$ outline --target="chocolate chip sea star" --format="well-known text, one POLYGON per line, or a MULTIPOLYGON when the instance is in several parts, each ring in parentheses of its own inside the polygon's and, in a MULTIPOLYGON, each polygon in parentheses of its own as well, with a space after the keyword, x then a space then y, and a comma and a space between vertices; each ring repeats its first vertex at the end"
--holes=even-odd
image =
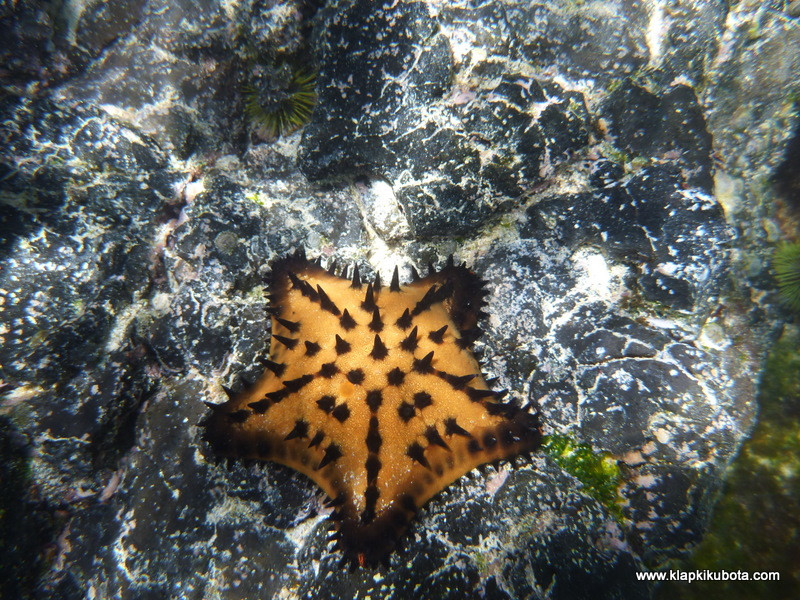
POLYGON ((349 278, 346 266, 339 277, 335 263, 326 270, 300 252, 274 261, 269 284, 273 339, 262 377, 221 405, 209 404, 213 411, 205 423, 205 437, 219 456, 279 462, 307 475, 329 496, 337 526, 338 546, 353 564, 365 565, 385 561, 415 514, 429 499, 475 467, 536 449, 542 442, 537 417, 503 399, 505 392, 490 389, 472 352, 486 292, 484 283, 465 265, 454 265, 452 256, 442 269, 421 277, 413 270, 413 281, 401 286, 397 267, 387 287, 379 279, 365 284, 356 266, 349 278))

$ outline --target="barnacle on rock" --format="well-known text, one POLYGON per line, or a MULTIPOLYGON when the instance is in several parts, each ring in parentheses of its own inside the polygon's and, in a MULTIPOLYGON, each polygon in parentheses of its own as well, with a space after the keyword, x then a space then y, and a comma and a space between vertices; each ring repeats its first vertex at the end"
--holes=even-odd
POLYGON ((800 310, 800 243, 785 243, 776 248, 773 258, 773 270, 778 284, 779 294, 782 300, 786 305, 795 310, 800 310))
POLYGON ((284 135, 301 127, 309 121, 316 101, 315 84, 317 72, 305 67, 293 67, 287 64, 283 64, 274 69, 260 68, 254 71, 251 82, 244 86, 242 91, 244 98, 246 113, 256 125, 264 129, 265 133, 270 136, 284 135))

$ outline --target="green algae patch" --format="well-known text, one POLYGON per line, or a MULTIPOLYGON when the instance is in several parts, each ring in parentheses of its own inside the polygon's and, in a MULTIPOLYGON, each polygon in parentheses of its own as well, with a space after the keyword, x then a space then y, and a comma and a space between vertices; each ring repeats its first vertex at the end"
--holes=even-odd
POLYGON ((563 469, 582 483, 584 487, 583 491, 598 501, 618 520, 622 520, 621 499, 619 495, 619 488, 621 481, 620 469, 612 455, 606 452, 596 452, 589 444, 579 443, 570 437, 562 434, 553 434, 546 437, 542 449, 547 454, 551 456, 563 469))
POLYGON ((759 421, 753 433, 730 468, 722 494, 716 506, 709 530, 689 560, 676 568, 688 570, 779 572, 780 581, 708 581, 689 584, 669 583, 660 590, 659 598, 747 600, 754 598, 785 600, 800 598, 800 466, 800 329, 787 327, 783 335, 773 347, 766 363, 759 392, 759 421))

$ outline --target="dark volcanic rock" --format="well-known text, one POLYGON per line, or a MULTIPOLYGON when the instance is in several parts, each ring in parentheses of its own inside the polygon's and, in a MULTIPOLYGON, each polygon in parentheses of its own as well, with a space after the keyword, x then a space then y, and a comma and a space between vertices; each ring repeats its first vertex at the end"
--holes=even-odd
POLYGON ((586 244, 598 246, 618 260, 636 265, 638 282, 645 298, 680 310, 691 311, 715 301, 723 286, 728 267, 725 249, 730 245, 731 235, 720 206, 705 192, 684 188, 684 180, 677 170, 653 167, 645 169, 622 185, 607 185, 596 191, 544 200, 527 210, 528 220, 520 229, 520 237, 536 239, 542 236, 553 237, 561 244, 576 250, 586 244))
POLYGON ((18 2, 4 2, 0 7, 0 33, 4 42, 0 51, 0 72, 7 83, 23 84, 30 80, 38 79, 45 73, 50 56, 54 49, 53 39, 54 35, 54 22, 57 18, 56 9, 47 2, 40 0, 22 0, 18 2))
POLYGON ((579 5, 563 0, 533 5, 495 2, 449 2, 442 8, 442 20, 462 37, 468 32, 472 52, 485 50, 487 55, 524 61, 547 68, 556 65, 558 70, 576 78, 615 79, 635 71, 647 61, 646 31, 648 16, 644 6, 624 1, 605 2, 592 0, 579 5))
MULTIPOLYGON (((721 423, 738 418, 745 407, 732 389, 741 384, 737 370, 726 370, 721 379, 714 365, 720 360, 717 350, 698 348, 691 339, 684 339, 670 322, 654 319, 636 320, 618 313, 621 300, 635 290, 650 301, 662 303, 690 314, 690 319, 702 323, 714 306, 729 267, 725 252, 731 237, 718 205, 699 191, 682 189, 680 177, 665 169, 645 169, 624 184, 613 183, 593 192, 550 198, 532 206, 519 230, 522 241, 498 247, 481 261, 495 291, 488 308, 497 318, 497 330, 521 333, 486 339, 491 361, 512 366, 516 376, 529 372, 529 397, 541 409, 545 422, 556 430, 576 428, 579 438, 618 457, 638 456, 623 491, 631 504, 623 510, 636 525, 627 540, 652 560, 678 555, 689 545, 698 541, 723 467, 719 460, 736 441, 736 434, 721 423), (649 284, 665 270, 666 263, 672 278, 656 287, 649 284), (693 466, 695 459, 719 465, 716 470, 696 470, 693 466), (508 359, 515 355, 528 356, 526 361, 508 359)), ((522 388, 522 382, 510 380, 512 390, 522 388)))
POLYGON ((29 448, 23 436, 16 432, 6 417, 0 417, 0 481, 2 485, 0 492, 0 560, 0 598, 26 598, 35 589, 39 572, 45 568, 43 550, 54 536, 56 525, 43 503, 37 501, 37 488, 32 483, 28 466, 29 448))
POLYGON ((38 157, 38 162, 26 166, 4 181, 6 201, 12 209, 27 216, 29 232, 37 234, 16 248, 0 282, 9 295, 2 309, 4 322, 15 324, 12 331, 7 332, 2 347, 2 361, 12 382, 56 382, 95 360, 102 353, 117 313, 146 291, 146 281, 121 277, 126 271, 139 274, 147 272, 152 258, 136 249, 153 242, 159 212, 170 192, 171 181, 157 147, 96 112, 83 113, 65 112, 49 103, 19 105, 6 149, 7 155, 25 154, 42 135, 57 143, 38 157), (102 180, 93 180, 93 174, 104 169, 108 173, 102 180), (83 163, 78 169, 69 165, 77 155, 83 163), (123 173, 130 170, 136 173, 132 178, 123 173))
MULTIPOLYGON (((482 261, 496 292, 490 299, 489 309, 497 320, 496 331, 533 331, 535 335, 490 336, 486 342, 490 364, 507 365, 507 375, 529 372, 530 399, 541 408, 544 421, 556 430, 575 427, 581 439, 589 441, 593 448, 608 450, 615 456, 643 456, 630 474, 631 483, 623 488, 624 495, 633 494, 625 514, 639 525, 629 533, 628 541, 654 559, 678 555, 686 545, 697 541, 708 516, 707 508, 717 487, 719 472, 696 472, 692 465, 697 458, 708 462, 724 455, 735 441, 735 433, 720 425, 744 409, 739 399, 728 390, 738 374, 729 370, 723 381, 711 378, 714 355, 683 342, 676 342, 669 333, 616 314, 612 301, 615 286, 625 286, 625 275, 613 273, 613 262, 601 267, 600 255, 585 249, 572 254, 578 265, 559 260, 531 261, 549 242, 541 238, 536 242, 526 241, 495 251, 482 261), (673 492, 676 477, 690 482, 691 492, 676 496, 673 492), (525 275, 520 286, 509 283, 508 275, 514 272, 525 275), (595 296, 608 298, 588 304, 580 299, 595 296), (663 494, 671 497, 669 510, 663 507, 663 494), (529 356, 527 362, 513 361, 514 356, 529 356), (597 276, 599 269, 610 269, 601 278, 597 276), (647 494, 639 494, 642 486, 647 488, 647 494)), ((510 389, 523 387, 511 377, 510 389)))
POLYGON ((616 139, 618 147, 635 154, 656 157, 675 155, 677 165, 688 172, 687 182, 706 191, 712 191, 712 138, 706 127, 705 120, 693 90, 685 85, 675 85, 660 97, 630 82, 626 81, 611 93, 603 106, 602 115, 609 120, 610 132, 616 139))
POLYGON ((171 193, 175 175, 165 169, 163 156, 155 145, 96 111, 69 111, 47 102, 20 103, 5 131, 4 161, 40 150, 2 182, 4 207, 24 224, 6 239, 7 260, 0 279, 4 300, 1 311, 4 328, 0 353, 3 381, 16 389, 39 389, 26 402, 25 432, 40 439, 38 470, 48 475, 40 487, 51 502, 71 495, 78 478, 104 477, 101 467, 113 466, 134 443, 136 416, 154 386, 144 371, 146 351, 130 337, 130 321, 125 314, 148 292, 159 213, 171 193), (52 140, 47 149, 38 146, 41 139, 52 140))
POLYGON ((74 44, 88 52, 90 56, 96 56, 115 41, 130 32, 143 16, 146 0, 91 0, 80 6, 80 12, 75 25, 75 37, 74 44))
POLYGON ((384 3, 381 10, 375 10, 375 3, 364 0, 330 2, 320 14, 320 34, 315 40, 319 72, 319 101, 310 124, 304 130, 300 160, 301 168, 312 178, 351 178, 362 174, 385 178, 392 184, 414 234, 424 238, 441 236, 444 231, 457 236, 475 231, 496 209, 540 182, 553 161, 564 158, 588 143, 585 105, 581 93, 567 93, 555 84, 542 85, 530 76, 505 74, 496 82, 490 62, 486 75, 480 75, 481 65, 476 66, 473 90, 453 95, 454 67, 450 42, 424 2, 384 3))

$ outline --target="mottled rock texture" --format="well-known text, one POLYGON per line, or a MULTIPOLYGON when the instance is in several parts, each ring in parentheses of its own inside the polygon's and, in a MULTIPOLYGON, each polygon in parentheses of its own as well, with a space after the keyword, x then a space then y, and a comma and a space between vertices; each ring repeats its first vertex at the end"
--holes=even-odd
POLYGON ((21 536, 15 547, 0 546, 0 560, 18 575, 12 598, 225 599, 265 597, 330 598, 648 598, 654 591, 634 575, 681 558, 701 539, 726 468, 753 426, 760 364, 777 312, 772 300, 766 256, 778 230, 769 181, 796 126, 795 99, 800 25, 781 3, 681 0, 675 3, 555 0, 541 3, 417 0, 52 2, 22 1, 2 4, 0 171, 0 441, 10 454, 0 459, 14 490, 0 500, 0 529, 21 536), (348 573, 325 540, 333 528, 312 483, 276 464, 216 463, 197 427, 210 403, 257 372, 269 339, 263 284, 269 261, 301 245, 311 254, 358 263, 364 277, 439 262, 452 251, 489 282, 488 313, 479 345, 485 370, 519 403, 540 411, 546 433, 572 440, 609 463, 618 497, 604 500, 567 457, 540 454, 461 479, 423 509, 388 568, 348 573), (242 91, 258 69, 279 71, 276 65, 308 65, 317 71, 317 103, 309 124, 293 134, 270 140, 245 115, 242 91), (8 518, 28 511, 30 527, 8 527, 8 518))
POLYGON ((445 16, 440 22, 431 18, 429 7, 423 2, 388 3, 376 12, 373 1, 331 3, 319 14, 320 25, 315 44, 319 65, 320 105, 327 108, 316 111, 302 138, 300 166, 311 179, 364 175, 384 178, 391 182, 414 234, 421 238, 469 234, 481 227, 486 218, 544 180, 552 166, 587 144, 589 124, 583 97, 579 92, 568 92, 552 81, 541 82, 523 72, 509 71, 508 59, 488 58, 476 64, 459 64, 446 28, 449 24, 445 16))

